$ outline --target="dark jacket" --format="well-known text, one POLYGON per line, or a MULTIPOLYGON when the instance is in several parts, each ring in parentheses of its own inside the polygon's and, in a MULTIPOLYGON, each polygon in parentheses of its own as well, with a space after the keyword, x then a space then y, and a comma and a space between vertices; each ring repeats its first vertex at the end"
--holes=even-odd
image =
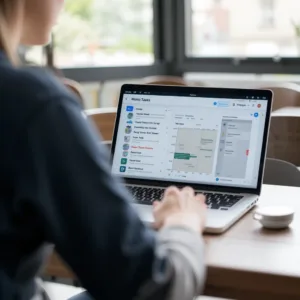
POLYGON ((152 279, 153 266, 156 256, 156 238, 153 231, 144 226, 130 204, 130 197, 124 187, 110 175, 109 155, 105 147, 99 147, 99 135, 83 114, 80 106, 71 94, 53 77, 42 70, 37 69, 15 68, 9 63, 4 54, 0 52, 0 299, 28 300, 33 296, 36 290, 34 279, 42 264, 47 244, 55 244, 56 249, 77 275, 83 285, 97 299, 132 299, 144 283, 152 279))

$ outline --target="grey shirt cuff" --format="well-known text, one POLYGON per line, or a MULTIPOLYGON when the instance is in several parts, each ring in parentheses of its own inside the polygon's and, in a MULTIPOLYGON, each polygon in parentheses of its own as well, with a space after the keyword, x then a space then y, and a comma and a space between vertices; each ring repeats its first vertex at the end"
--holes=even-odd
POLYGON ((136 300, 156 300, 160 299, 167 300, 191 300, 195 297, 200 295, 203 289, 205 279, 204 250, 204 245, 203 240, 200 234, 185 227, 175 226, 163 228, 157 235, 156 254, 156 258, 153 267, 152 277, 150 281, 145 284, 141 289, 136 300))

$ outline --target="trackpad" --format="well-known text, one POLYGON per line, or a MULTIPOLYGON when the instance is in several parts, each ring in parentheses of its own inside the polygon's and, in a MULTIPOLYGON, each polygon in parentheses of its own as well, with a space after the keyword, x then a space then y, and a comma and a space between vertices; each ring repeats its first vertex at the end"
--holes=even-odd
POLYGON ((153 214, 153 210, 152 206, 148 205, 133 204, 133 206, 137 212, 143 222, 149 223, 153 223, 154 221, 153 214))

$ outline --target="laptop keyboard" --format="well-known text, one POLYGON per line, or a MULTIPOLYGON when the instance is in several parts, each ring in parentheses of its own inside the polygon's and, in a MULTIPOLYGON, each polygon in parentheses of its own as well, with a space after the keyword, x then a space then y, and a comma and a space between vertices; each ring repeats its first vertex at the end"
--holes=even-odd
MULTIPOLYGON (((204 192, 206 193, 202 193, 206 196, 206 203, 208 208, 217 210, 221 209, 222 210, 227 210, 232 207, 240 200, 244 197, 243 196, 231 194, 210 193, 204 192)), ((156 200, 161 200, 163 196, 165 189, 161 188, 153 188, 133 186, 127 186, 133 197, 135 201, 141 204, 151 205, 156 200)))

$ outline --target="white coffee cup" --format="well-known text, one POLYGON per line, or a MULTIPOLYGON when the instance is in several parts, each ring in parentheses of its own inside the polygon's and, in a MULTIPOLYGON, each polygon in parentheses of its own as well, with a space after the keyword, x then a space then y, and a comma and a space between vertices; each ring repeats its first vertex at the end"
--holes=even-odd
POLYGON ((295 210, 290 207, 282 206, 266 206, 268 207, 263 207, 259 208, 254 212, 253 217, 253 218, 261 223, 265 228, 274 229, 281 229, 285 228, 289 226, 293 220, 294 216, 294 211, 295 210))

